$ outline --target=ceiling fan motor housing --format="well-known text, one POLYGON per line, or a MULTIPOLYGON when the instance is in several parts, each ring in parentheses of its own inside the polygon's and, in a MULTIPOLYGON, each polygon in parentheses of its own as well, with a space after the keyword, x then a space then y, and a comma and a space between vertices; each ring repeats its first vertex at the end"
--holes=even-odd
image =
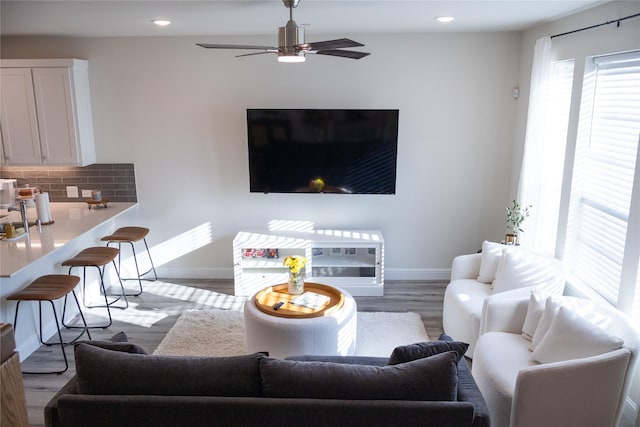
POLYGON ((303 56, 304 52, 300 49, 300 45, 304 45, 304 28, 297 26, 294 20, 289 20, 284 27, 279 27, 278 40, 278 44, 280 51, 279 53, 288 56, 303 56))

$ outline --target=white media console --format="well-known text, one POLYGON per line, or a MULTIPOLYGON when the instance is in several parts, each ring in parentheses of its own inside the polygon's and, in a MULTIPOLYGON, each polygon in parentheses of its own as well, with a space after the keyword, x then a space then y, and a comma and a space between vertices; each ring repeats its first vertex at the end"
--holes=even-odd
POLYGON ((328 284, 344 289, 354 296, 382 296, 384 292, 384 243, 382 233, 376 230, 311 230, 307 231, 240 231, 233 240, 234 275, 234 293, 238 296, 249 296, 268 286, 288 282, 288 268, 283 265, 283 259, 289 255, 302 255, 308 260, 304 272, 305 281, 328 284))

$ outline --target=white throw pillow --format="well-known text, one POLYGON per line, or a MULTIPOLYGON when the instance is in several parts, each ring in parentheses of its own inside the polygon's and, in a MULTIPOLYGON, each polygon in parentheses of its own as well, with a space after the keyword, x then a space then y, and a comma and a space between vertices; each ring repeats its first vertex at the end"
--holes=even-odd
POLYGON ((544 309, 531 340, 529 346, 529 350, 532 351, 538 346, 543 337, 548 331, 550 326, 554 319, 561 304, 561 297, 557 297, 551 296, 546 299, 544 309))
POLYGON ((494 280, 499 261, 502 256, 502 253, 504 245, 497 243, 488 241, 484 241, 482 245, 481 261, 479 273, 477 280, 483 283, 490 283, 494 280))
POLYGON ((547 296, 541 292, 536 291, 532 291, 530 297, 527 313, 522 328, 522 337, 531 342, 544 311, 545 303, 547 296))
POLYGON ((554 280, 557 273, 552 259, 546 256, 538 255, 531 252, 523 248, 504 250, 495 275, 492 293, 498 293, 524 287, 536 286, 554 280))
POLYGON ((558 311, 549 329, 533 352, 532 357, 540 363, 548 363, 594 356, 612 351, 620 348, 625 344, 623 340, 610 334, 600 327, 575 312, 567 307, 561 306, 558 311))

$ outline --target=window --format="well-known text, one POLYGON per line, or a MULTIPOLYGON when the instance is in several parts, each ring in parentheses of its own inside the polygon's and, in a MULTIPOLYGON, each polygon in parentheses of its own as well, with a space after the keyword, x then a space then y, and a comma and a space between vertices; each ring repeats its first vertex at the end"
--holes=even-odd
POLYGON ((535 218, 533 246, 540 252, 554 254, 555 250, 562 185, 562 179, 565 157, 568 122, 575 61, 571 60, 552 62, 550 69, 548 95, 545 108, 544 129, 541 133, 542 141, 541 140, 542 149, 539 174, 536 178, 539 194, 533 200, 537 201, 537 214, 535 218))
POLYGON ((638 254, 640 243, 640 209, 632 209, 640 195, 640 179, 635 175, 640 175, 638 146, 640 137, 640 51, 590 58, 586 61, 573 166, 572 186, 570 190, 564 259, 569 272, 569 283, 590 288, 615 305, 626 311, 631 311, 634 299, 640 298, 636 289, 638 282, 638 254))

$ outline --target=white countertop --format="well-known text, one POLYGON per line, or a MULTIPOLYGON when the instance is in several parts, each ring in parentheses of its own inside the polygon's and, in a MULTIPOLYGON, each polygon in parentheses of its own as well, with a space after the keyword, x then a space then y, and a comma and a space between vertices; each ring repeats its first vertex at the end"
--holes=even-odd
MULTIPOLYGON (((37 226, 31 227, 29 235, 14 241, 0 240, 0 277, 10 277, 39 259, 56 251, 64 245, 104 223, 135 207, 137 203, 109 203, 107 208, 102 207, 89 209, 87 203, 64 202, 60 203, 51 203, 51 212, 54 223, 41 226, 40 231, 37 226)), ((9 218, 1 218, 0 222, 20 222, 20 212, 9 212, 9 218)), ((37 215, 35 208, 28 208, 30 221, 36 220, 37 215)), ((7 215, 7 209, 0 209, 0 215, 7 215)))

